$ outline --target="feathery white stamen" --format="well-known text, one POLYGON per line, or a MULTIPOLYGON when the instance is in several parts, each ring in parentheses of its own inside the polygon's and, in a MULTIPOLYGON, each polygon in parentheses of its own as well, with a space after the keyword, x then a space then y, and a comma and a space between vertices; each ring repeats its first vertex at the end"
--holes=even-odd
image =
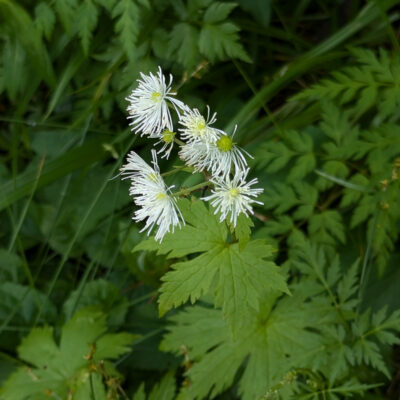
POLYGON ((244 150, 237 146, 232 140, 237 128, 235 125, 235 130, 231 136, 222 131, 221 132, 222 134, 215 143, 207 143, 196 141, 190 142, 181 147, 179 154, 180 158, 190 166, 194 167, 196 172, 200 171, 207 170, 214 176, 220 175, 224 177, 230 174, 233 166, 235 171, 240 170, 244 171, 247 167, 247 163, 243 153, 252 158, 252 156, 244 150))
POLYGON ((179 115, 179 110, 185 107, 183 103, 171 96, 177 95, 171 90, 172 78, 172 74, 167 85, 165 77, 162 73, 161 67, 159 67, 157 75, 150 74, 148 75, 141 73, 141 79, 137 79, 138 85, 126 99, 129 103, 127 110, 129 114, 128 119, 131 119, 130 125, 132 130, 143 135, 159 138, 163 129, 173 130, 171 114, 168 105, 169 101, 179 115))
POLYGON ((202 141, 206 143, 215 142, 218 138, 220 134, 219 130, 210 126, 216 121, 216 112, 210 118, 210 110, 207 105, 207 118, 205 119, 200 113, 198 109, 191 109, 186 106, 179 118, 179 123, 184 127, 179 129, 182 139, 189 142, 196 141, 202 141))
POLYGON ((202 200, 209 201, 215 209, 214 214, 220 213, 220 223, 230 215, 229 221, 235 226, 236 226, 238 216, 242 213, 248 215, 248 213, 253 214, 252 203, 262 204, 264 203, 254 200, 254 198, 264 191, 260 188, 252 189, 251 186, 259 182, 256 178, 247 183, 245 180, 250 169, 244 170, 246 171, 237 170, 232 180, 227 174, 224 178, 220 176, 212 178, 211 181, 215 186, 213 190, 211 190, 212 194, 206 197, 202 198, 202 200))
POLYGON ((137 222, 147 219, 145 226, 141 231, 147 231, 148 236, 156 224, 158 228, 155 239, 161 242, 165 234, 170 231, 174 232, 175 226, 181 226, 181 222, 185 224, 182 215, 177 205, 176 200, 170 193, 173 186, 167 187, 160 173, 156 156, 156 151, 152 150, 153 163, 154 168, 150 167, 139 155, 134 152, 129 153, 127 159, 127 163, 121 168, 121 172, 125 179, 131 179, 130 195, 133 196, 134 203, 139 207, 132 218, 137 222))

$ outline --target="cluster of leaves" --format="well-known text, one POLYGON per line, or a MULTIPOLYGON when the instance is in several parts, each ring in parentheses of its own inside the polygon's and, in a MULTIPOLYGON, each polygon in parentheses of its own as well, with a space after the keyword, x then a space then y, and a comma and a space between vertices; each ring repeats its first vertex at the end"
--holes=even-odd
MULTIPOLYGON (((201 0, 42 0, 38 2, 0 0, 0 278, 0 399, 129 399, 137 400, 252 399, 380 399, 397 396, 395 345, 399 345, 400 326, 398 281, 400 131, 398 127, 400 54, 388 49, 397 37, 389 24, 399 17, 389 9, 398 1, 369 2, 364 6, 331 0, 324 2, 221 1, 201 0), (188 225, 165 237, 161 245, 139 233, 140 227, 131 223, 132 205, 125 182, 114 179, 128 149, 149 155, 149 144, 126 130, 125 99, 140 72, 155 71, 158 65, 173 73, 180 98, 204 111, 206 103, 218 113, 220 126, 229 132, 235 122, 239 124, 235 139, 254 156, 254 170, 264 191, 252 221, 240 217, 236 228, 219 223, 214 213, 195 197, 179 200, 188 225)), ((167 185, 194 186, 200 177, 186 172, 178 159, 162 160, 162 169, 174 168, 175 173, 166 175, 167 185)))

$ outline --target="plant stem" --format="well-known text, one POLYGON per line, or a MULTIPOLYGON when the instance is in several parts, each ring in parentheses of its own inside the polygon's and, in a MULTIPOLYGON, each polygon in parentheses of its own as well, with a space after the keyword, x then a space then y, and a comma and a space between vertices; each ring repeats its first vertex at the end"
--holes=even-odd
POLYGON ((181 140, 176 138, 175 136, 174 139, 175 143, 179 144, 181 146, 185 145, 185 142, 181 141, 181 140))
POLYGON ((198 189, 200 189, 211 184, 211 182, 207 181, 206 181, 188 188, 179 190, 179 191, 173 194, 175 197, 184 196, 189 194, 194 191, 198 189))
POLYGON ((187 168, 186 164, 181 166, 177 167, 171 170, 161 174, 161 176, 165 177, 166 176, 172 175, 180 171, 185 168, 187 168))

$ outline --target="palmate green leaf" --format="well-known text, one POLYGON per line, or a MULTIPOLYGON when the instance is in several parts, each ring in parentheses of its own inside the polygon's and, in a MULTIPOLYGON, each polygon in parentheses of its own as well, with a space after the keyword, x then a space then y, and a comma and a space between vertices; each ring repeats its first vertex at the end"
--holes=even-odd
POLYGON ((98 14, 98 10, 95 4, 90 0, 86 0, 81 3, 77 11, 78 19, 77 17, 78 33, 80 37, 84 53, 88 56, 90 43, 92 38, 92 34, 97 24, 98 14))
MULTIPOLYGON (((18 353, 20 358, 33 366, 31 368, 21 367, 11 375, 0 390, 0 397, 9 400, 42 399, 45 392, 56 398, 67 398, 69 393, 74 393, 77 399, 89 399, 93 388, 99 399, 106 399, 101 373, 93 372, 92 364, 101 360, 114 359, 131 350, 130 345, 135 336, 127 333, 106 334, 105 314, 88 309, 84 309, 75 314, 63 327, 59 346, 54 340, 54 331, 53 327, 33 328, 29 334, 22 342, 18 349, 18 353)), ((108 370, 108 375, 113 370, 108 370)))
POLYGON ((239 37, 238 33, 239 29, 236 25, 230 22, 226 22, 215 24, 207 23, 206 20, 201 29, 199 39, 199 46, 200 52, 212 62, 219 60, 225 60, 229 58, 235 58, 247 62, 251 62, 251 60, 242 46, 239 42, 239 37))
POLYGON ((191 260, 176 263, 171 266, 171 271, 164 275, 162 279, 163 283, 160 289, 159 308, 161 314, 190 300, 193 303, 204 294, 208 293, 215 281, 215 304, 222 307, 224 316, 234 328, 239 327, 246 319, 249 307, 258 310, 260 299, 265 290, 274 290, 287 291, 284 277, 280 274, 279 269, 273 262, 264 259, 272 256, 274 250, 262 240, 249 241, 244 248, 239 249, 239 243, 226 243, 227 230, 224 224, 220 224, 215 216, 209 211, 201 201, 189 202, 181 202, 184 216, 188 224, 176 233, 166 235, 163 241, 159 246, 152 238, 141 243, 133 250, 157 250, 158 254, 166 254, 170 257, 178 257, 199 252, 204 252, 191 260))
POLYGON ((263 300, 262 306, 258 312, 251 311, 248 326, 240 331, 234 340, 227 325, 222 321, 220 311, 197 306, 185 310, 170 318, 173 323, 161 344, 162 350, 181 354, 183 345, 187 348, 187 354, 193 364, 188 373, 192 396, 198 399, 213 398, 234 383, 238 383, 239 397, 244 400, 251 400, 260 398, 292 368, 301 365, 309 365, 312 355, 321 344, 318 334, 307 329, 325 318, 323 308, 319 302, 307 302, 307 288, 303 291, 296 287, 292 297, 285 296, 277 301, 277 293, 270 292, 263 300), (246 359, 247 364, 241 376, 236 375, 246 359))

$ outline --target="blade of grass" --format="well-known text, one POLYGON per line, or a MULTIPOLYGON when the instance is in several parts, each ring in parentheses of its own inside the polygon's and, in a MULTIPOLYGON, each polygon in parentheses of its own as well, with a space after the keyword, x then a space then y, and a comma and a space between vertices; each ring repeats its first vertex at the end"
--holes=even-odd
POLYGON ((370 193, 374 191, 373 190, 367 187, 359 185, 353 183, 334 176, 326 173, 323 171, 316 169, 313 171, 318 175, 324 178, 340 185, 348 188, 366 193, 370 193))
POLYGON ((82 52, 83 51, 78 51, 70 60, 65 68, 61 77, 58 81, 58 83, 54 91, 48 104, 47 110, 42 120, 42 122, 46 120, 50 115, 59 101, 66 87, 81 65, 85 61, 85 57, 82 52))
MULTIPOLYGON (((301 56, 296 60, 284 66, 275 74, 276 78, 269 84, 263 88, 245 104, 239 112, 225 127, 225 131, 231 131, 235 124, 239 124, 243 127, 260 109, 260 105, 266 102, 270 99, 281 89, 298 77, 314 68, 322 63, 326 63, 331 60, 339 57, 341 53, 328 53, 363 28, 375 20, 380 17, 380 11, 373 3, 369 3, 360 11, 356 18, 326 40, 301 56)), ((388 0, 381 3, 381 8, 385 11, 398 2, 395 0, 388 0)))
POLYGON ((19 232, 25 219, 28 209, 33 198, 33 196, 36 191, 41 173, 45 160, 45 156, 43 156, 40 162, 39 166, 34 183, 33 183, 31 192, 29 197, 25 204, 25 205, 21 214, 18 222, 15 228, 9 243, 8 250, 10 252, 12 252, 13 248, 19 232))
POLYGON ((16 3, 8 0, 0 0, 0 18, 2 22, 20 42, 29 56, 29 60, 39 76, 47 82, 52 87, 55 85, 56 79, 49 56, 40 36, 36 30, 30 17, 23 7, 16 3))
POLYGON ((37 180, 35 171, 28 171, 23 173, 18 177, 15 188, 13 182, 7 182, 0 186, 0 211, 16 201, 29 194, 34 186, 38 189, 60 178, 77 170, 88 166, 107 157, 108 155, 103 148, 101 140, 87 141, 84 145, 77 148, 73 148, 61 156, 44 164, 40 177, 37 180))
MULTIPOLYGON (((129 148, 132 146, 136 139, 136 136, 134 136, 129 143, 125 148, 118 160, 114 165, 109 174, 107 179, 105 179, 103 183, 99 189, 95 194, 93 199, 81 221, 73 237, 69 243, 65 252, 64 253, 55 273, 47 291, 46 295, 46 299, 50 297, 54 289, 56 283, 60 275, 65 264, 68 259, 73 247, 77 240, 86 222, 100 197, 104 191, 110 180, 115 174, 116 170, 122 161, 129 148)), ((44 302, 38 312, 37 316, 36 316, 34 325, 36 325, 39 320, 45 305, 45 302, 44 302)))

